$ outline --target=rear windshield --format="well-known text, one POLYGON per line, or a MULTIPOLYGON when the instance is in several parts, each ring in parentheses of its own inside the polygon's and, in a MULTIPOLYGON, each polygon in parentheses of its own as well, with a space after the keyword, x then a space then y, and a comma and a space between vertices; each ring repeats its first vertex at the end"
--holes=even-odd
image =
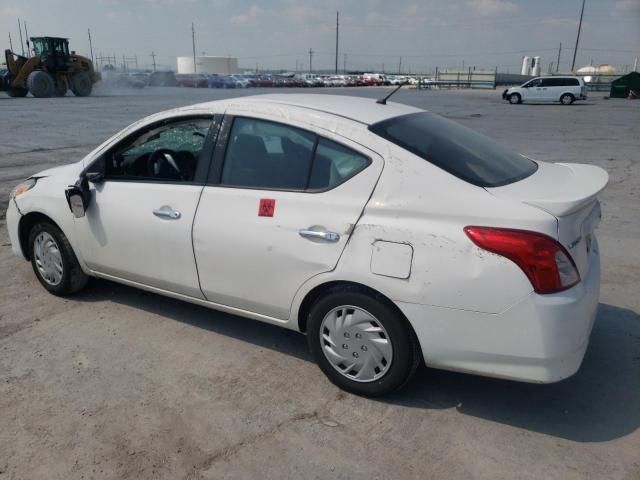
POLYGON ((429 112, 421 112, 392 118, 372 125, 368 128, 373 132, 469 183, 482 187, 494 187, 506 185, 523 179, 533 174, 538 168, 535 162, 503 146, 489 138, 461 125, 429 112))

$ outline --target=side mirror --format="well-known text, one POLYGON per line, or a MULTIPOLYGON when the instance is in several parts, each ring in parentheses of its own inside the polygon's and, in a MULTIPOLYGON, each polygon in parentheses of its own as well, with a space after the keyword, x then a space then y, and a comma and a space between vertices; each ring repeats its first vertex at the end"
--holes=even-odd
POLYGON ((90 201, 90 193, 87 176, 83 173, 80 178, 76 183, 65 190, 65 194, 68 205, 75 218, 80 218, 84 217, 90 201))

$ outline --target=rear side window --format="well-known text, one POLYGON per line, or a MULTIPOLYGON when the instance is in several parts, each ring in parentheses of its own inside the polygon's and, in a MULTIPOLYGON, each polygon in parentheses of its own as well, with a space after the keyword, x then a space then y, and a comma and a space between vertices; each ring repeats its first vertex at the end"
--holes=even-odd
POLYGON ((369 158, 337 143, 317 136, 310 132, 280 123, 243 117, 236 117, 233 122, 223 164, 221 183, 228 186, 264 189, 272 189, 302 191, 316 191, 330 189, 344 182, 358 173, 371 163, 369 158))
POLYGON ((320 139, 317 146, 316 153, 310 177, 308 188, 314 190, 320 190, 334 187, 357 173, 368 165, 369 159, 350 149, 341 145, 326 139, 320 139))
POLYGON ((271 122, 246 118, 236 118, 234 121, 225 158, 221 182, 226 185, 271 189, 284 189, 301 190, 305 189, 312 160, 314 147, 316 139, 314 135, 303 130, 271 122))
POLYGON ((467 182, 482 187, 494 187, 506 185, 523 179, 533 174, 537 169, 537 164, 531 160, 468 128, 429 112, 421 112, 392 118, 369 126, 371 131, 467 182))

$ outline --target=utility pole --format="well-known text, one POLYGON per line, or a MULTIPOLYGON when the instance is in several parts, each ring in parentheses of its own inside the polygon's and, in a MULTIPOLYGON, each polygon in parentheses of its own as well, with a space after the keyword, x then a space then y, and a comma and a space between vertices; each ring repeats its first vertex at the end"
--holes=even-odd
POLYGON ((195 36, 195 29, 193 21, 192 23, 192 41, 193 61, 193 68, 195 74, 196 72, 196 55, 195 36))
POLYGON ((90 50, 90 52, 92 63, 96 63, 94 61, 94 58, 92 46, 92 39, 90 29, 88 29, 88 35, 90 50))
POLYGON ((311 47, 309 50, 309 72, 312 73, 313 73, 313 63, 312 65, 313 51, 311 47))
POLYGON ((155 73, 156 69, 156 62, 155 57, 156 59, 156 55, 153 51, 150 55, 152 58, 152 62, 153 70, 155 73))
POLYGON ((399 75, 401 73, 402 65, 402 58, 400 55, 399 62, 398 71, 399 75))
POLYGON ((23 21, 25 32, 26 41, 27 51, 27 55, 30 56, 30 46, 29 37, 27 29, 27 25, 26 21, 23 21))
POLYGON ((19 32, 20 36, 20 40, 21 50, 22 56, 25 56, 24 46, 22 33, 22 29, 20 19, 18 19, 19 32))
POLYGON ((336 35, 335 56, 335 73, 337 76, 338 72, 338 65, 339 43, 339 10, 336 14, 336 35))
POLYGON ((581 10, 579 23, 575 47, 573 54, 573 58, 572 63, 571 70, 573 73, 575 66, 576 56, 578 48, 583 16, 585 4, 585 0, 582 1, 582 6, 581 10))
POLYGON ((560 41, 559 50, 558 48, 558 53, 556 65, 556 73, 560 72, 559 71, 560 59, 562 47, 562 43, 560 41))
POLYGON ((637 71, 638 62, 638 58, 636 55, 634 63, 633 71, 637 71))

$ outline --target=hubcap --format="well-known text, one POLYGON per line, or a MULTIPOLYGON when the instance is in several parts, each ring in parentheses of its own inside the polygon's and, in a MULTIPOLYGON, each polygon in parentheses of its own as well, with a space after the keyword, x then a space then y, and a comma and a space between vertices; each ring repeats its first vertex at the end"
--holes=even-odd
POLYGON ((321 323, 320 332, 321 348, 326 358, 333 367, 345 377, 358 382, 372 382, 384 376, 392 364, 393 352, 389 335, 377 318, 365 310, 354 306, 340 306, 328 312, 321 323))
POLYGON ((61 282, 63 274, 63 266, 61 253, 55 239, 47 232, 41 232, 36 238, 34 242, 33 252, 36 265, 41 276, 49 285, 56 286, 61 282))

